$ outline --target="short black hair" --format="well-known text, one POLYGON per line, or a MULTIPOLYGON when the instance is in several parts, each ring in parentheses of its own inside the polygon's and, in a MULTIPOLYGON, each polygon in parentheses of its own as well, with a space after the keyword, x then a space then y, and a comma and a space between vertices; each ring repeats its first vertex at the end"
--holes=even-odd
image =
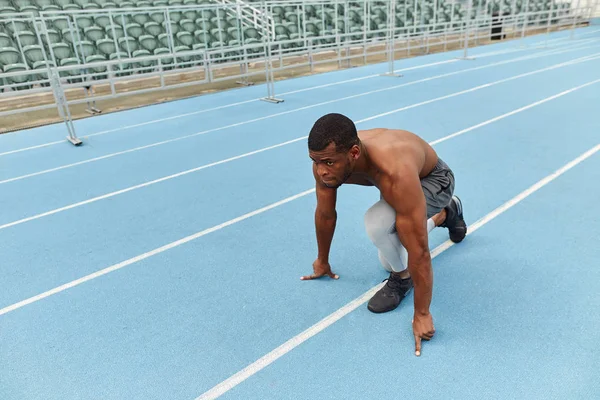
POLYGON ((308 146, 310 151, 320 151, 326 148, 331 142, 335 143, 337 153, 349 151, 355 145, 360 143, 358 136, 356 127, 353 121, 344 115, 336 113, 330 113, 321 117, 316 121, 311 130, 308 137, 308 146))

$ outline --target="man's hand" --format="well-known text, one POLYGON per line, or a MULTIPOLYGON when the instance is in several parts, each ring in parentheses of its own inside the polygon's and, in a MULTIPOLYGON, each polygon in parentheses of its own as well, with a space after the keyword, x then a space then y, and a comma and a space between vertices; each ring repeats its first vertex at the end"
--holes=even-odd
POLYGON ((332 273, 329 263, 321 261, 322 260, 317 259, 313 264, 314 273, 311 275, 302 276, 300 280, 310 280, 322 277, 326 275, 334 279, 339 279, 339 275, 332 273))
POLYGON ((432 317, 430 313, 424 314, 415 313, 413 321, 413 330, 415 341, 415 355, 420 357, 421 349, 421 339, 429 340, 434 336, 435 330, 433 323, 432 317))

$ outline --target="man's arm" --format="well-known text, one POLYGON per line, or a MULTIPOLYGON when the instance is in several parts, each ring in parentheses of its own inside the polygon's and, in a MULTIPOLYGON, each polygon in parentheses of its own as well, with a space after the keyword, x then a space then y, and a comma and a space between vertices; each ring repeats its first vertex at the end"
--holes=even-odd
POLYGON ((414 283, 414 306, 413 329, 415 340, 415 354, 419 357, 421 350, 421 339, 430 340, 435 332, 433 321, 429 308, 431 303, 433 284, 433 275, 428 241, 426 203, 416 168, 407 165, 399 168, 388 181, 382 193, 385 199, 396 211, 396 224, 399 240, 408 252, 408 269, 414 283))
POLYGON ((428 314, 432 296, 433 278, 428 240, 426 202, 423 193, 418 173, 415 168, 408 166, 402 166, 392 179, 383 194, 384 198, 396 211, 396 224, 399 240, 408 252, 408 269, 414 284, 414 299, 415 313, 428 314))
POLYGON ((431 267, 431 256, 429 252, 429 242, 427 234, 427 206, 418 173, 413 167, 402 167, 395 175, 384 195, 385 200, 396 210, 396 227, 400 241, 408 253, 408 271, 413 279, 414 293, 415 313, 422 314, 429 314, 433 285, 433 273, 431 267))
POLYGON ((318 259, 324 263, 328 263, 331 244, 335 229, 337 220, 337 212, 335 207, 336 203, 336 197, 337 193, 335 189, 326 188, 317 183, 316 193, 317 199, 317 205, 315 211, 315 224, 318 248, 318 259))
POLYGON ((316 176, 316 172, 313 167, 313 172, 315 176, 317 204, 314 217, 318 251, 317 259, 313 264, 314 274, 302 277, 303 280, 318 278, 326 274, 335 279, 340 278, 332 273, 329 263, 329 254, 337 220, 336 204, 337 194, 337 190, 326 187, 316 176))

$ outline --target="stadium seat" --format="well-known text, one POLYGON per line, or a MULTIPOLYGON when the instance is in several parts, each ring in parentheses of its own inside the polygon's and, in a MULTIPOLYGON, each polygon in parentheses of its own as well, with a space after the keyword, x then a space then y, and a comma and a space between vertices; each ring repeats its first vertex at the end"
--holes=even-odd
POLYGON ((113 39, 101 39, 97 41, 95 41, 97 50, 98 48, 98 53, 107 56, 107 57, 116 52, 116 47, 114 42, 113 39))
POLYGON ((152 52, 158 47, 158 43, 157 39, 153 36, 148 35, 144 35, 140 37, 139 36, 138 40, 142 48, 151 52, 152 52))
POLYGON ((151 20, 159 24, 162 24, 165 20, 165 14, 164 12, 154 11, 156 12, 151 12, 149 15, 151 20))
POLYGON ((21 56, 19 50, 13 47, 5 47, 0 49, 0 65, 7 65, 16 64, 21 62, 21 56))
POLYGON ((0 33, 0 48, 8 47, 13 45, 12 41, 8 35, 4 33, 0 33))
POLYGON ((116 38, 117 40, 124 37, 125 35, 123 28, 119 26, 106 26, 105 29, 106 36, 109 38, 114 39, 116 38))
MULTIPOLYGON (((29 80, 30 76, 26 75, 19 75, 21 76, 5 77, 6 82, 9 84, 22 84, 13 88, 19 90, 27 89, 31 87, 31 85, 24 84, 29 80)), ((17 64, 13 64, 5 65, 3 69, 5 73, 8 73, 22 71, 26 71, 28 67, 24 64, 17 64)))
POLYGON ((180 43, 181 43, 186 46, 192 46, 194 43, 194 37, 192 33, 186 32, 179 32, 176 36, 180 43))
POLYGON ((46 12, 55 11, 59 11, 61 10, 60 7, 57 6, 53 4, 48 4, 50 5, 45 5, 40 8, 42 12, 43 11, 46 12))
POLYGON ((149 14, 145 12, 140 12, 142 13, 136 13, 132 14, 132 18, 134 22, 142 26, 151 20, 149 14))
POLYGON ((44 55, 42 47, 39 45, 29 45, 24 48, 23 51, 24 54, 27 62, 28 62, 29 66, 33 66, 36 62, 44 61, 44 55))
POLYGON ((75 24, 76 27, 83 30, 84 29, 93 25, 94 25, 92 18, 86 15, 80 16, 82 15, 73 15, 73 20, 75 24))
MULTIPOLYGON (((159 58, 163 69, 168 70, 172 69, 173 67, 174 60, 172 56, 168 56, 168 57, 159 58)), ((154 55, 166 54, 170 54, 171 52, 169 49, 165 48, 157 48, 153 51, 154 55)))
MULTIPOLYGON (((114 65, 113 65, 112 69, 115 73, 116 76, 126 76, 131 74, 132 64, 128 62, 124 62, 114 65)), ((125 59, 129 58, 127 53, 121 52, 113 53, 109 56, 109 60, 114 61, 114 60, 125 59)))
POLYGON ((159 34, 164 33, 164 30, 162 26, 158 23, 153 21, 150 21, 144 24, 144 29, 149 35, 156 36, 156 38, 159 34))
POLYGON ((95 43, 97 41, 105 37, 106 33, 101 27, 97 26, 91 26, 84 29, 84 37, 88 40, 95 43))

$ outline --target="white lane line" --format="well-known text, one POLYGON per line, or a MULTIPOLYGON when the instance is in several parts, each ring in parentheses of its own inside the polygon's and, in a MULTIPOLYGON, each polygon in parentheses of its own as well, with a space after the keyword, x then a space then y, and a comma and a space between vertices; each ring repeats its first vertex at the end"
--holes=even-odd
MULTIPOLYGON (((381 74, 374 74, 365 76, 337 82, 330 83, 312 87, 291 91, 280 94, 277 96, 287 96, 285 95, 300 93, 317 89, 340 85, 341 84, 355 82, 381 76, 381 74)), ((398 70, 394 70, 394 72, 403 72, 434 66, 457 62, 458 60, 451 59, 453 60, 445 60, 431 63, 427 64, 419 65, 398 70)))
MULTIPOLYGON (((61 143, 65 143, 65 140, 61 140, 59 141, 54 141, 28 147, 12 150, 0 153, 0 156, 3 156, 32 150, 51 146, 56 145, 61 143)), ((19 131, 14 131, 16 132, 8 132, 11 133, 16 133, 19 131)))
MULTIPOLYGON (((284 96, 313 90, 348 83, 369 79, 381 76, 380 73, 355 78, 312 87, 282 93, 277 96, 284 96)), ((499 50, 475 54, 473 55, 478 58, 484 58, 531 50, 531 48, 516 48, 512 49, 499 50)), ((401 69, 394 70, 394 72, 403 72, 440 65, 457 62, 461 61, 457 59, 450 59, 431 63, 418 65, 401 69)), ((599 39, 586 39, 584 40, 576 40, 573 44, 581 45, 596 41, 599 39)), ((565 45, 559 45, 554 47, 558 50, 565 45)), ((545 43, 541 41, 539 42, 533 43, 533 45, 545 43)), ((573 46, 570 48, 574 48, 577 46, 573 46)), ((545 47, 538 47, 541 49, 545 47)))
POLYGON ((493 118, 478 124, 444 137, 431 142, 430 145, 435 145, 461 135, 470 131, 476 129, 521 112, 537 106, 583 88, 600 82, 600 79, 599 79, 583 84, 548 97, 525 106, 493 118))
MULTIPOLYGON (((87 135, 84 136, 91 137, 128 129, 162 122, 171 120, 218 110, 259 101, 260 99, 257 98, 211 108, 173 116, 154 120, 146 122, 98 132, 87 135)), ((278 95, 279 97, 328 87, 355 82, 379 76, 381 74, 374 74, 372 75, 364 76, 321 85, 311 87, 282 93, 278 95)), ((399 72, 439 65, 456 61, 458 60, 446 60, 443 61, 420 65, 396 71, 399 72)))
POLYGON ((267 211, 274 208, 314 192, 316 189, 310 189, 259 209, 197 233, 148 252, 85 276, 40 294, 4 308, 0 310, 0 316, 32 303, 81 284, 145 259, 163 252, 224 228, 231 225, 267 211))
MULTIPOLYGON (((78 285, 134 263, 149 257, 163 252, 215 231, 271 209, 314 192, 314 188, 297 194, 270 205, 202 231, 148 252, 143 254, 93 273, 40 294, 6 307, 0 310, 0 315, 13 311, 26 305, 30 304, 78 285)), ((599 81, 600 79, 581 86, 577 88, 581 88, 592 84, 599 81)), ((505 114, 505 117, 515 114, 515 112, 505 114)), ((496 117, 493 122, 500 120, 502 118, 496 117)), ((449 137, 455 137, 456 133, 446 136, 449 137)), ((432 145, 442 140, 438 140, 430 143, 432 145)), ((476 125, 477 127, 484 126, 486 123, 476 125)), ((528 106, 521 109, 524 110, 532 107, 528 106)), ((567 92, 575 91, 576 87, 567 92)), ((431 253, 435 256, 436 249, 431 253)), ((471 234, 474 229, 471 227, 471 234)), ((463 130, 462 133, 468 132, 463 130)), ((296 140, 301 140, 301 137, 296 140)))
MULTIPOLYGON (((195 399, 202 400, 215 399, 230 390, 306 341, 324 330, 368 301, 383 285, 382 282, 331 314, 246 367, 195 399)), ((593 155, 600 150, 600 143, 564 166, 547 176, 471 225, 469 227, 468 235, 471 235, 480 228, 566 172, 593 155)), ((430 257, 434 258, 455 244, 449 240, 433 250, 430 257)))
MULTIPOLYGON (((213 111, 254 102, 259 101, 259 99, 251 99, 243 101, 224 105, 212 108, 197 111, 149 121, 142 123, 127 125, 112 129, 96 132, 84 136, 91 137, 119 131, 148 125, 213 111)), ((374 74, 365 76, 307 88, 298 90, 281 93, 277 96, 284 96, 332 86, 355 82, 380 76, 382 74, 374 74)), ((65 143, 64 139, 24 148, 17 149, 0 153, 0 156, 8 155, 60 144, 65 143)), ((518 48, 516 49, 510 49, 487 52, 475 55, 479 58, 483 58, 517 52, 527 51, 531 48, 518 48)), ((402 72, 449 63, 458 62, 456 59, 442 61, 419 65, 397 70, 393 72, 402 72)), ((576 40, 572 44, 582 44, 594 41, 597 39, 576 40)), ((571 45, 571 49, 575 49, 579 47, 571 45)), ((544 43, 541 41, 532 45, 544 43)), ((561 46, 555 46, 559 50, 561 46)), ((10 132, 14 134, 19 132, 10 132)))
MULTIPOLYGON (((374 90, 306 106, 265 116, 252 119, 195 133, 146 145, 77 162, 32 173, 11 178, 0 181, 0 185, 6 183, 41 175, 81 165, 106 159, 154 147, 187 139, 193 137, 244 125, 251 123, 297 112, 330 104, 373 94, 379 93, 447 77, 474 71, 542 57, 571 52, 593 47, 598 45, 579 48, 570 48, 566 50, 554 50, 532 55, 525 56, 457 71, 426 78, 397 85, 374 90)), ((570 61, 576 61, 582 58, 578 58, 570 61)), ((563 63, 555 65, 562 65, 563 63)))
MULTIPOLYGON (((188 174, 212 167, 281 147, 306 139, 307 135, 291 140, 256 150, 184 171, 116 191, 92 198, 21 219, 0 226, 1 230, 45 217, 112 197, 155 184, 180 177, 188 174)), ((568 94, 572 92, 599 82, 599 79, 575 87, 504 114, 436 140, 429 144, 433 145, 437 144, 478 128, 500 120, 507 117, 568 94)), ((385 115, 389 115, 390 112, 355 121, 357 125, 385 115)), ((432 100, 423 102, 408 106, 393 111, 397 112, 433 102, 432 100)))
POLYGON ((390 115, 407 109, 412 108, 453 97, 472 92, 517 79, 537 74, 542 72, 551 70, 598 59, 600 57, 600 53, 595 53, 594 55, 582 57, 581 58, 558 64, 552 66, 507 78, 478 86, 462 91, 454 93, 434 99, 429 100, 409 106, 400 108, 375 115, 364 120, 366 121, 390 115))
POLYGON ((55 214, 78 207, 126 193, 138 189, 162 182, 179 177, 208 168, 246 157, 297 142, 305 138, 298 138, 271 146, 229 158, 184 171, 147 182, 126 188, 89 199, 62 207, 9 223, 0 226, 0 230, 55 214))

